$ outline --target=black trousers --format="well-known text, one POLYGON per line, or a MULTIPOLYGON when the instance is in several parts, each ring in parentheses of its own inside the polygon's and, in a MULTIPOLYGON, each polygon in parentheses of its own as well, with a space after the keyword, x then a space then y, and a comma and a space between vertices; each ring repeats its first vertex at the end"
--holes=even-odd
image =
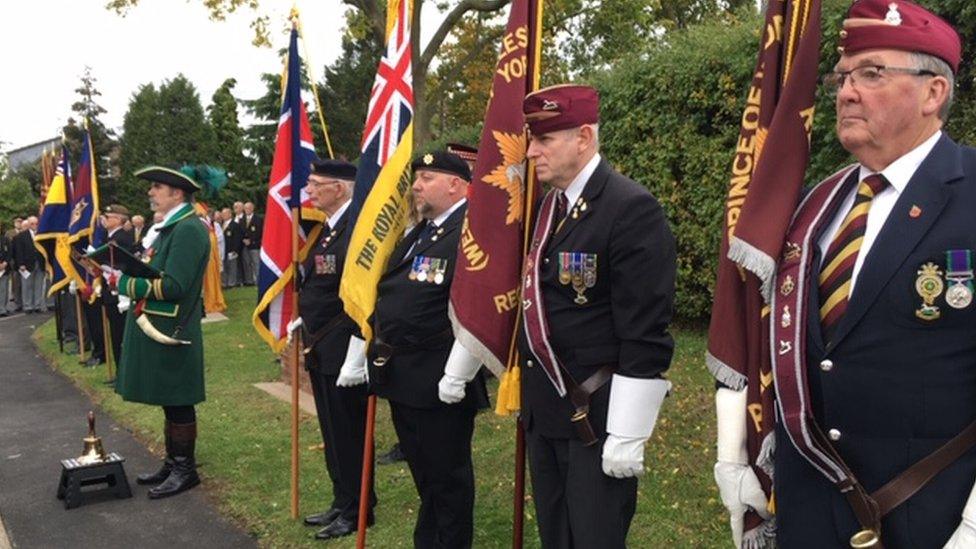
POLYGON ((123 337, 125 326, 125 314, 119 312, 117 304, 113 304, 105 306, 105 311, 107 316, 111 337, 111 341, 113 356, 116 365, 120 364, 123 337))
MULTIPOLYGON (((355 521, 358 517, 361 485, 362 463, 365 435, 365 423, 367 396, 366 385, 351 387, 336 387, 337 374, 322 374, 319 368, 312 368, 309 372, 321 432, 324 444, 324 458, 333 489, 333 500, 329 508, 341 509, 341 517, 355 521)), ((371 516, 377 500, 372 484, 370 490, 369 512, 371 516)))
POLYGON ((89 303, 82 297, 83 316, 86 323, 86 342, 90 342, 92 349, 92 356, 104 360, 106 359, 105 350, 104 332, 102 321, 102 306, 100 300, 96 300, 95 303, 89 303))
POLYGON ((414 480, 421 502, 414 533, 414 546, 418 549, 440 548, 451 549, 471 548, 473 542, 474 480, 471 446, 476 410, 453 405, 429 409, 414 408, 390 401, 392 420, 403 452, 414 480))
POLYGON ((526 440, 536 514, 542 546, 547 549, 596 549, 625 548, 628 530, 636 508, 637 478, 618 479, 605 475, 602 470, 602 451, 604 438, 587 448, 577 439, 549 438, 527 429, 526 440))

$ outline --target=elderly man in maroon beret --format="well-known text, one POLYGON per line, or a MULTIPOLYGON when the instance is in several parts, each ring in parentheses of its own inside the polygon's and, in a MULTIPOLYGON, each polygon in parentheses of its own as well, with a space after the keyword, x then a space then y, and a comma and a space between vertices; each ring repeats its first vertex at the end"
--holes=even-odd
POLYGON ((769 505, 745 459, 746 408, 744 390, 718 389, 718 461, 715 471, 722 499, 731 512, 734 538, 744 547, 763 547, 762 539, 741 539, 742 513, 750 507, 762 513, 775 511, 776 544, 784 548, 875 547, 899 548, 976 547, 976 422, 976 308, 973 304, 973 252, 976 246, 976 150, 954 143, 943 130, 952 103, 954 79, 961 57, 960 37, 948 23, 918 5, 905 0, 860 0, 852 5, 840 31, 840 59, 823 80, 836 97, 837 137, 857 161, 812 188, 799 206, 788 233, 770 304, 773 370, 778 408, 773 469, 775 505, 769 505))
POLYGON ((592 547, 623 548, 636 505, 638 477, 644 472, 643 453, 670 384, 663 376, 670 365, 674 343, 667 329, 672 316, 676 263, 675 243, 662 207, 646 188, 615 171, 599 151, 599 100, 596 90, 587 86, 563 85, 540 90, 526 97, 523 106, 529 133, 528 158, 534 162, 537 177, 550 188, 538 208, 522 281, 523 312, 518 345, 522 370, 521 420, 525 427, 537 521, 542 545, 548 548, 592 547))

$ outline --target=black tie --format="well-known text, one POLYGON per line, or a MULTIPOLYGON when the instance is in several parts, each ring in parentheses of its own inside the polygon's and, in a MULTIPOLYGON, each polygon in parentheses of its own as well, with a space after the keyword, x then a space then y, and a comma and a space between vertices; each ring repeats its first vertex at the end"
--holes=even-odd
POLYGON ((416 250, 425 245, 432 237, 435 233, 437 226, 434 222, 427 220, 420 232, 417 239, 411 249, 410 253, 407 254, 410 255, 416 250))

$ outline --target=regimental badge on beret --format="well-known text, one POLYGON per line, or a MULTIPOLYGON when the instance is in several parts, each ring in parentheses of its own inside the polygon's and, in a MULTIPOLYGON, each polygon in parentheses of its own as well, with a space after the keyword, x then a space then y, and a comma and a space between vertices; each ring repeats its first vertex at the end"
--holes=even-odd
POLYGON ((456 176, 466 181, 471 181, 471 170, 468 164, 457 155, 446 151, 437 151, 435 152, 427 153, 413 161, 411 165, 411 169, 445 173, 456 176))
POLYGON ((555 111, 559 109, 558 103, 557 102, 547 99, 543 101, 542 110, 547 111, 555 111))
POLYGON ((891 25, 896 26, 901 25, 902 21, 900 12, 898 11, 898 7, 896 3, 893 2, 888 5, 889 9, 887 13, 886 12, 885 22, 891 25))
POLYGON ((429 153, 424 155, 423 160, 424 165, 428 166, 432 165, 434 161, 434 156, 429 153))

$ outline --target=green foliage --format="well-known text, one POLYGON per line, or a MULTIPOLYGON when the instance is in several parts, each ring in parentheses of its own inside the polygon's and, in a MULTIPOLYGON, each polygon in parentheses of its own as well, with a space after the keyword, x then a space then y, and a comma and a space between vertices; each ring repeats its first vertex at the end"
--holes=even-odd
POLYGON ((10 228, 15 217, 24 217, 38 214, 39 200, 37 194, 32 190, 28 179, 14 175, 0 180, 0 223, 5 229, 10 228))
POLYGON ((601 95, 601 148, 605 157, 620 171, 647 186, 663 205, 677 240, 678 266, 676 309, 678 317, 693 320, 706 318, 709 310, 722 222, 723 203, 746 90, 749 84, 758 44, 759 18, 753 14, 738 18, 691 27, 685 32, 672 33, 667 42, 654 46, 644 55, 633 58, 595 80, 601 95))
POLYGON ((216 138, 212 127, 208 124, 195 87, 186 77, 181 74, 170 80, 164 81, 157 90, 152 83, 141 86, 131 99, 123 124, 124 132, 121 142, 120 168, 122 172, 117 194, 118 201, 142 214, 147 214, 146 184, 132 175, 136 170, 147 165, 174 165, 212 162, 217 155, 216 138))
POLYGON ((117 145, 114 132, 106 128, 99 117, 107 112, 96 100, 102 95, 96 86, 96 78, 92 75, 90 67, 86 66, 80 80, 79 87, 74 90, 80 98, 72 104, 71 109, 74 115, 69 118, 63 130, 66 145, 69 151, 73 169, 77 166, 80 159, 85 133, 85 119, 91 137, 94 159, 98 177, 100 200, 103 205, 114 203, 116 196, 117 171, 114 160, 117 145))
POLYGON ((238 112, 238 102, 232 92, 237 83, 235 79, 229 77, 213 94, 212 103, 207 109, 209 123, 214 132, 216 153, 211 162, 217 166, 226 170, 229 178, 229 183, 216 198, 208 202, 213 206, 229 206, 235 201, 258 201, 266 191, 265 183, 258 179, 258 170, 251 160, 244 155, 244 144, 245 130, 240 126, 238 112))
POLYGON ((273 158, 278 120, 281 109, 281 78, 279 74, 271 73, 263 73, 260 78, 265 85, 266 93, 259 98, 241 100, 242 105, 254 121, 245 131, 244 145, 247 152, 256 166, 256 177, 259 181, 267 183, 273 158))
MULTIPOLYGON (((334 154, 338 158, 350 160, 358 158, 360 154, 360 146, 370 91, 373 83, 381 53, 374 41, 356 37, 348 30, 342 40, 342 53, 333 64, 325 67, 323 80, 317 87, 334 154)), ((317 145, 322 134, 317 115, 312 120, 317 145)), ((347 15, 347 23, 352 25, 355 13, 350 11, 347 15)))
MULTIPOLYGON (((254 383, 280 381, 282 372, 264 343, 251 335, 250 315, 254 304, 253 288, 225 291, 230 321, 203 324, 206 365, 207 400, 196 408, 202 431, 197 448, 204 483, 197 489, 254 536, 259 547, 320 548, 324 545, 311 537, 314 531, 289 517, 289 405, 253 387, 254 383)), ((644 456, 648 471, 640 480, 636 511, 628 537, 628 546, 636 548, 715 548, 729 546, 727 515, 717 497, 711 470, 715 459, 714 386, 711 376, 700 364, 704 351, 704 334, 694 331, 676 330, 676 352, 668 377, 677 387, 663 409, 644 456)), ((476 487, 474 547, 488 549, 511 547, 512 506, 515 434, 513 420, 487 412, 477 415, 472 445, 476 487)), ((74 356, 59 354, 53 321, 41 326, 34 336, 41 352, 60 372, 69 377, 102 409, 162 455, 162 415, 158 407, 124 402, 104 383, 105 369, 82 367, 74 356)), ((408 467, 400 463, 376 468, 376 525, 369 530, 368 546, 382 548, 410 548, 419 502, 408 467)), ((321 437, 315 418, 303 413, 300 420, 300 516, 322 511, 333 496, 322 458, 321 437)), ((396 439, 385 400, 379 399, 376 414, 376 451, 387 450, 396 439)), ((526 549, 540 547, 530 485, 527 481, 524 536, 526 549)), ((330 542, 328 547, 355 548, 355 535, 330 542)), ((498 384, 492 381, 489 391, 494 395, 498 384)))

